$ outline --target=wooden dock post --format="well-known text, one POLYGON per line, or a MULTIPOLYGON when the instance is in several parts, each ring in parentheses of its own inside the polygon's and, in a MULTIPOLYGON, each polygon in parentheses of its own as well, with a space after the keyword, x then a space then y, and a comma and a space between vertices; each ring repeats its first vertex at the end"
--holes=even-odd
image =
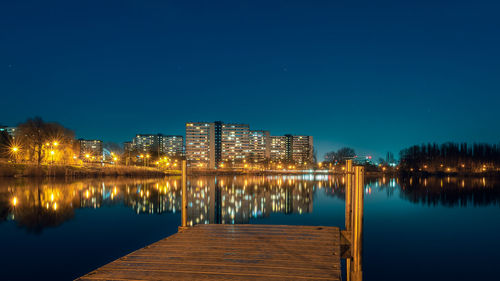
POLYGON ((342 257, 346 259, 346 267, 347 281, 362 281, 362 238, 364 193, 364 167, 360 166, 352 167, 352 160, 346 160, 346 167, 345 208, 345 224, 346 230, 341 232, 341 239, 342 257))
POLYGON ((353 208, 354 206, 352 225, 352 242, 351 253, 352 257, 351 272, 350 280, 355 281, 362 281, 362 239, 363 217, 364 193, 364 167, 360 166, 356 166, 354 169, 354 185, 353 208))
POLYGON ((182 160, 182 219, 181 228, 178 230, 184 230, 187 226, 187 210, 188 206, 187 201, 187 160, 183 159, 185 160, 182 160))
POLYGON ((352 160, 346 160, 346 171, 345 178, 346 176, 345 198, 345 227, 347 231, 351 231, 352 221, 352 210, 353 190, 352 186, 353 182, 353 171, 352 160))

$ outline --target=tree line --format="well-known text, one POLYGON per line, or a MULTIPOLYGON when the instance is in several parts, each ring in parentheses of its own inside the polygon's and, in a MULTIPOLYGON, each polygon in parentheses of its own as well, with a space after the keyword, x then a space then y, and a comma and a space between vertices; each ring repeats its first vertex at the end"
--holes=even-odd
POLYGON ((444 171, 467 171, 476 172, 489 170, 500 165, 500 145, 495 144, 477 143, 470 144, 464 143, 456 143, 448 142, 439 145, 435 143, 430 143, 419 145, 415 145, 400 151, 400 169, 407 170, 444 171))

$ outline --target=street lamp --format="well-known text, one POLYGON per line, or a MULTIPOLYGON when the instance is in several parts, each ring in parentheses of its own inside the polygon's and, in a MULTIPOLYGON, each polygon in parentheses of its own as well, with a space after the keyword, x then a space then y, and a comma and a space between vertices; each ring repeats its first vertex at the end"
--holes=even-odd
POLYGON ((12 153, 14 157, 14 163, 18 162, 17 161, 17 153, 19 150, 20 149, 16 146, 13 146, 11 149, 12 153))

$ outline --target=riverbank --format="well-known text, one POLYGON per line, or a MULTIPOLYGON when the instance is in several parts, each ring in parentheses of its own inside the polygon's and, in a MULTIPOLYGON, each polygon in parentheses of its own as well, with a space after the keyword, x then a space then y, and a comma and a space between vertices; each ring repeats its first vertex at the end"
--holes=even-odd
POLYGON ((26 164, 0 163, 0 177, 12 177, 16 178, 23 177, 73 177, 77 178, 108 177, 162 177, 168 175, 179 175, 181 171, 174 170, 164 171, 149 167, 126 166, 116 165, 107 165, 103 166, 97 165, 42 165, 38 166, 34 164, 26 164))

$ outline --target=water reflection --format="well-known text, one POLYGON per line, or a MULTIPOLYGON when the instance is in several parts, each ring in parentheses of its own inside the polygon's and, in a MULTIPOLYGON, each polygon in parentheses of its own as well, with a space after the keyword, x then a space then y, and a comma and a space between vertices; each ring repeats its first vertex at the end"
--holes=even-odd
MULTIPOLYGON (((0 223, 9 220, 15 221, 19 227, 25 228, 29 232, 39 233, 46 227, 55 227, 73 218, 75 209, 88 208, 98 208, 115 205, 127 207, 139 214, 177 213, 181 208, 181 180, 179 176, 165 179, 139 180, 128 179, 88 180, 69 182, 48 181, 6 180, 0 181, 0 223)), ((313 200, 315 192, 320 188, 327 195, 344 200, 345 178, 322 175, 303 175, 299 176, 195 177, 188 179, 188 225, 203 223, 247 223, 253 218, 267 217, 272 213, 297 214, 313 212, 313 200)), ((500 205, 500 186, 497 180, 485 178, 409 178, 402 179, 386 178, 366 179, 365 194, 368 200, 373 191, 385 192, 389 198, 397 193, 401 198, 411 202, 432 205, 442 204, 446 206, 491 205, 500 205)))
POLYGON ((464 207, 471 206, 485 206, 489 205, 500 206, 500 181, 495 178, 472 178, 446 177, 414 178, 410 177, 398 181, 400 188, 400 197, 413 203, 419 203, 431 206, 442 205, 450 207, 459 206, 464 207))
MULTIPOLYGON (((46 227, 57 226, 73 217, 75 209, 88 208, 100 208, 104 206, 121 205, 131 208, 138 214, 177 213, 181 208, 181 177, 147 180, 89 180, 73 182, 41 181, 3 181, 0 185, 0 221, 13 220, 20 226, 31 232, 39 233, 46 227)), ((291 176, 283 177, 197 177, 188 179, 188 225, 203 223, 248 223, 251 218, 267 217, 271 213, 312 213, 314 189, 329 186, 340 187, 334 178, 326 176, 291 176)), ((330 189, 330 195, 336 192, 330 189)))

